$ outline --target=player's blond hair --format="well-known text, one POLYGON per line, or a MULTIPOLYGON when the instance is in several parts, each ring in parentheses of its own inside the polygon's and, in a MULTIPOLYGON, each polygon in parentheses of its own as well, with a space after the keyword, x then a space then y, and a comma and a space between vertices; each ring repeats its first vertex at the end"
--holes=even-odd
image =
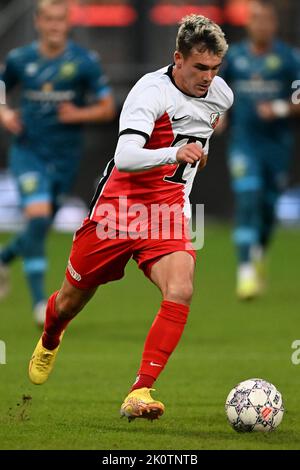
POLYGON ((58 5, 62 5, 68 7, 69 3, 68 0, 36 0, 36 12, 37 14, 40 13, 43 8, 47 6, 58 5))
POLYGON ((190 54, 191 50, 195 48, 200 52, 208 51, 221 57, 225 55, 228 49, 228 45, 224 34, 221 28, 211 20, 201 15, 191 14, 184 17, 181 21, 176 40, 176 49, 186 57, 190 54))

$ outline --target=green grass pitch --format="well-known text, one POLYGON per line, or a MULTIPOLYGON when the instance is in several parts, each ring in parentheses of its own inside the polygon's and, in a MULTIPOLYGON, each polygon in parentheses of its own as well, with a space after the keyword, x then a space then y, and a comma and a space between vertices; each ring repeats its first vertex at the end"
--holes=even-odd
MULTIPOLYGON (((12 270, 13 289, 10 295, 0 306, 0 339, 7 344, 7 365, 0 365, 0 449, 99 449, 114 450, 137 449, 181 450, 188 449, 300 449, 300 367, 291 363, 292 342, 300 337, 300 304, 299 263, 300 255, 299 230, 279 230, 273 245, 269 266, 270 270, 269 289, 264 297, 254 302, 242 304, 235 299, 235 262, 229 227, 216 225, 206 227, 205 249, 199 252, 195 281, 195 293, 189 321, 182 340, 157 384, 157 397, 166 404, 166 412, 162 419, 154 423, 138 420, 131 423, 119 418, 119 407, 136 374, 145 337, 160 304, 160 295, 133 263, 129 263, 124 280, 100 288, 94 299, 68 329, 53 373, 47 384, 37 387, 30 384, 27 377, 28 360, 40 334, 32 322, 29 297, 21 271, 21 263, 16 263, 12 270), (286 410, 283 422, 275 432, 270 434, 237 434, 228 426, 224 412, 225 398, 233 386, 240 381, 252 377, 261 377, 274 383, 283 394, 286 410)), ((72 238, 70 235, 52 234, 49 241, 50 269, 48 279, 49 292, 58 288, 62 280, 72 238)), ((9 237, 1 234, 0 244, 9 237)))

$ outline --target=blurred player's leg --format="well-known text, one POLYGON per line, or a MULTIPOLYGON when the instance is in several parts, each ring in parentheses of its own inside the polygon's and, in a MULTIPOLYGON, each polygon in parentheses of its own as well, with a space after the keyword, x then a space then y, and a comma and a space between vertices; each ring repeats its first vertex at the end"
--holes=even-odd
POLYGON ((261 195, 260 191, 239 191, 236 195, 236 227, 234 233, 234 241, 236 246, 238 259, 237 286, 237 294, 240 299, 250 299, 256 297, 259 293, 259 286, 256 269, 252 259, 252 255, 253 247, 257 246, 259 237, 260 221, 260 207, 261 195))
POLYGON ((48 300, 45 325, 43 334, 38 343, 34 351, 29 364, 29 376, 31 381, 35 384, 43 384, 48 378, 53 368, 62 337, 67 326, 70 322, 82 309, 95 293, 96 289, 82 290, 73 287, 66 279, 60 291, 54 293, 48 300))
MULTIPOLYGON (((45 274, 47 267, 45 252, 45 244, 47 234, 51 225, 51 217, 46 215, 47 211, 44 216, 28 218, 24 229, 11 243, 2 250, 0 257, 2 263, 2 267, 7 270, 10 263, 16 258, 20 256, 24 259, 24 270, 30 291, 34 310, 38 308, 45 300, 46 297, 44 285, 45 281, 45 274)), ((39 324, 43 323, 42 315, 36 319, 39 324)))
POLYGON ((46 302, 47 296, 45 290, 45 275, 47 267, 45 248, 47 235, 51 226, 52 220, 51 183, 44 164, 38 161, 38 156, 28 149, 21 149, 16 145, 11 149, 10 160, 10 168, 17 181, 25 221, 25 225, 21 233, 16 236, 1 252, 0 259, 3 265, 7 268, 18 257, 22 257, 25 276, 28 284, 32 300, 34 318, 38 325, 43 325, 45 318, 46 302))
POLYGON ((235 220, 234 241, 236 248, 238 260, 237 279, 237 296, 242 300, 252 299, 260 293, 260 287, 256 269, 252 259, 253 248, 259 244, 259 240, 262 223, 262 187, 261 183, 260 170, 257 163, 254 159, 250 159, 246 152, 233 152, 230 164, 231 173, 233 180, 233 187, 235 198, 235 220))
POLYGON ((193 289, 194 259, 188 252, 174 252, 163 257, 153 265, 150 276, 151 280, 162 292, 163 300, 160 309, 148 334, 145 344, 141 363, 137 379, 131 389, 131 393, 126 398, 121 407, 120 414, 127 417, 131 420, 138 417, 154 420, 164 413, 164 407, 162 403, 155 400, 150 396, 150 391, 155 381, 164 369, 170 356, 176 347, 182 335, 187 320, 193 289))

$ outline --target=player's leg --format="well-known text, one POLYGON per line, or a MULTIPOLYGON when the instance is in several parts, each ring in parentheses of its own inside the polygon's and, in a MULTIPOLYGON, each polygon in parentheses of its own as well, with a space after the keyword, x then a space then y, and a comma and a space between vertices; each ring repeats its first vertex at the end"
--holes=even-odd
POLYGON ((262 287, 265 287, 266 281, 266 256, 275 231, 276 223, 276 204, 280 195, 286 187, 288 179, 288 173, 290 162, 291 149, 287 148, 281 149, 279 145, 278 147, 267 149, 264 154, 265 162, 264 186, 262 206, 262 222, 259 235, 259 244, 253 251, 253 258, 262 287))
POLYGON ((179 251, 165 255, 152 266, 149 277, 162 293, 162 304, 147 336, 137 379, 121 407, 121 415, 127 416, 130 420, 139 417, 150 419, 156 419, 165 411, 162 403, 155 400, 151 397, 150 392, 154 382, 165 368, 169 358, 176 347, 182 335, 189 312, 189 306, 193 295, 194 259, 189 252, 179 251))
POLYGON ((60 344, 62 336, 66 328, 71 321, 84 307, 96 292, 96 288, 86 289, 79 289, 73 286, 66 278, 60 290, 54 293, 49 299, 47 304, 45 325, 43 334, 36 347, 32 356, 29 366, 29 376, 31 381, 35 384, 43 384, 48 378, 53 368, 55 360, 60 344))
POLYGON ((240 299, 249 299, 253 298, 259 294, 259 284, 255 267, 252 261, 252 250, 257 246, 259 239, 260 229, 262 222, 262 184, 261 171, 258 159, 253 157, 252 160, 246 151, 239 151, 235 149, 231 154, 230 163, 230 170, 235 203, 235 227, 233 236, 237 254, 238 261, 237 278, 237 294, 240 299))
POLYGON ((75 234, 66 272, 66 278, 60 291, 54 293, 48 300, 44 330, 43 334, 33 354, 29 368, 29 375, 32 382, 39 385, 46 381, 53 367, 63 333, 70 322, 83 308, 94 294, 98 286, 123 277, 125 267, 132 255, 131 241, 114 239, 102 239, 98 230, 98 224, 87 218, 75 234))
POLYGON ((45 251, 45 245, 47 234, 51 226, 52 216, 51 197, 49 192, 49 188, 43 174, 43 170, 35 155, 28 151, 16 147, 12 149, 11 160, 11 168, 15 177, 16 177, 21 198, 25 222, 23 230, 1 251, 0 258, 2 264, 7 268, 16 257, 21 256, 24 261, 24 270, 30 291, 36 319, 39 324, 43 322, 45 310, 45 301, 46 297, 44 285, 44 281, 47 265, 45 251))

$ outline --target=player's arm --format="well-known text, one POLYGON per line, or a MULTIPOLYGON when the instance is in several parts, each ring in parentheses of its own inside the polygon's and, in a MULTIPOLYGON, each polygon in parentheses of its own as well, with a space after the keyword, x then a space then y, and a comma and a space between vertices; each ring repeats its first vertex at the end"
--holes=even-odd
POLYGON ((120 136, 114 158, 117 169, 122 172, 129 172, 144 171, 159 166, 169 164, 188 163, 192 164, 202 159, 204 152, 202 148, 196 143, 187 144, 180 147, 167 147, 153 150, 144 148, 146 141, 145 137, 136 133, 130 134, 125 134, 120 136))
POLYGON ((115 117, 116 113, 115 107, 114 100, 111 94, 109 94, 102 98, 95 104, 83 107, 79 107, 74 104, 70 102, 65 102, 59 106, 58 114, 60 122, 66 124, 74 124, 98 122, 107 122, 111 120, 115 117))
POLYGON ((276 119, 283 119, 291 117, 295 117, 300 116, 300 104, 294 104, 288 101, 279 99, 281 100, 276 100, 268 102, 260 102, 257 106, 257 111, 259 116, 263 119, 269 121, 276 119))
POLYGON ((108 84, 108 80, 102 69, 102 66, 99 58, 97 54, 90 51, 85 58, 84 56, 82 82, 86 94, 89 94, 93 96, 95 103, 83 107, 79 107, 72 103, 63 103, 59 108, 58 112, 60 122, 67 124, 74 124, 100 122, 107 122, 112 120, 116 115, 116 111, 115 104, 111 89, 108 84))
POLYGON ((291 49, 288 53, 289 72, 286 79, 290 84, 291 96, 289 100, 279 99, 267 102, 258 103, 257 110, 260 117, 266 120, 281 119, 300 116, 300 97, 299 93, 300 81, 300 51, 296 49, 291 49))
MULTIPOLYGON (((1 126, 9 132, 16 135, 20 134, 22 131, 22 124, 19 112, 13 109, 7 104, 2 104, 0 107, 0 122, 1 126)), ((6 94, 8 92, 16 86, 18 82, 18 73, 16 63, 13 52, 8 55, 1 74, 0 75, 0 80, 4 82, 6 94)))
POLYGON ((19 112, 18 111, 11 108, 6 105, 0 105, 0 123, 3 128, 9 132, 15 135, 17 135, 21 133, 23 128, 19 112))

